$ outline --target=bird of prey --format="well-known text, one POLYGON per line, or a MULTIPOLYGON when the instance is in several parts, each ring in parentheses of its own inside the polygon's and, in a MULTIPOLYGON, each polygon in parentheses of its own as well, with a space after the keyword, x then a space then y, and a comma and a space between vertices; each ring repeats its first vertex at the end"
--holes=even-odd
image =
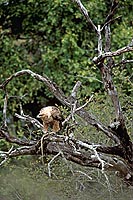
POLYGON ((53 133, 54 132, 58 132, 61 128, 62 117, 60 109, 54 106, 49 106, 42 108, 37 116, 37 118, 40 118, 42 120, 45 133, 46 132, 48 132, 49 128, 52 128, 53 133))

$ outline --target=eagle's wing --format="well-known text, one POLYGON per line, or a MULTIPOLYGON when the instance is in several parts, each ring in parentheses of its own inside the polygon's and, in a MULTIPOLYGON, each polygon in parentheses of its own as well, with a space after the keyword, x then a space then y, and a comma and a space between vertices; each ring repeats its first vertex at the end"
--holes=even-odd
POLYGON ((53 118, 54 119, 60 121, 64 120, 63 119, 63 116, 62 118, 61 112, 57 107, 53 106, 52 105, 52 109, 51 114, 53 118))

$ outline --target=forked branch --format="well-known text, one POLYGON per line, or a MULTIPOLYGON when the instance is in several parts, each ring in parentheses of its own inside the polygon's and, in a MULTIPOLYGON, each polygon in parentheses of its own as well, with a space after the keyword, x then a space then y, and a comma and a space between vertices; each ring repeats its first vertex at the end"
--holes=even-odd
POLYGON ((73 0, 78 6, 80 10, 87 20, 87 21, 89 24, 90 26, 90 23, 97 34, 97 28, 91 19, 87 10, 84 6, 80 0, 73 0))
MULTIPOLYGON (((28 75, 32 75, 31 76, 39 81, 43 82, 49 89, 60 102, 64 105, 69 106, 67 107, 71 108, 71 102, 70 98, 66 97, 63 92, 58 86, 57 84, 53 82, 46 76, 42 76, 33 72, 30 70, 22 70, 17 72, 8 78, 7 78, 5 82, 0 85, 0 89, 5 89, 7 84, 14 78, 28 74, 28 75)), ((88 112, 83 108, 79 110, 78 108, 82 106, 78 103, 77 104, 77 110, 74 112, 82 118, 90 125, 91 125, 97 129, 98 129, 105 133, 106 135, 117 143, 119 143, 119 139, 114 134, 112 130, 111 130, 103 124, 97 120, 95 119, 97 118, 88 112)))

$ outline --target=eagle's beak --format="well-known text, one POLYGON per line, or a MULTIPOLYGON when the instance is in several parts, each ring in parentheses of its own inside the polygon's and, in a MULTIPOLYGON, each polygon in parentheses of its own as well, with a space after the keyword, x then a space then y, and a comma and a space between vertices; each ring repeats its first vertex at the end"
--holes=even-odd
POLYGON ((41 116, 39 114, 35 117, 40 118, 41 116))

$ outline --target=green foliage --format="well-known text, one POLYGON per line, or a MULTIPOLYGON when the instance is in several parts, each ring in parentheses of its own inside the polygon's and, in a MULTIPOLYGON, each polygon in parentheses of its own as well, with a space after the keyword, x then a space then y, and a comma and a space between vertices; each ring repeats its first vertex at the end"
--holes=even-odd
MULTIPOLYGON (((101 81, 101 77, 98 70, 92 62, 92 58, 97 55, 97 37, 92 28, 86 21, 73 1, 67 0, 2 0, 0 3, 0 44, 1 48, 0 57, 0 83, 1 83, 14 72, 24 69, 30 69, 33 71, 42 75, 45 74, 59 85, 67 96, 69 94, 75 83, 79 79, 82 83, 82 87, 79 96, 82 99, 88 99, 92 93, 97 93, 104 90, 101 81)), ((21 102, 23 105, 36 104, 40 107, 49 103, 52 103, 53 96, 43 84, 34 80, 28 76, 13 79, 7 87, 10 102, 8 108, 9 115, 15 113, 19 108, 21 102)), ((130 43, 132 35, 132 2, 129 0, 124 1, 120 0, 119 3, 119 7, 116 16, 121 15, 121 18, 111 25, 112 34, 112 50, 116 50, 130 43)), ((110 9, 111 1, 95 0, 88 1, 82 0, 88 10, 90 16, 96 25, 100 24, 104 24, 105 19, 110 9)), ((121 68, 115 68, 113 72, 115 84, 121 88, 120 92, 129 95, 131 94, 131 82, 129 81, 131 73, 131 65, 129 64, 125 66, 123 71, 121 68)), ((3 106, 3 98, 4 94, 0 90, 0 105, 1 111, 3 106)), ((127 54, 126 58, 130 59, 132 58, 131 54, 127 54)), ((115 58, 118 63, 122 57, 121 58, 115 58)), ((0 112, 0 117, 2 116, 2 112, 0 112)), ((32 113, 35 117, 36 113, 32 113)))

